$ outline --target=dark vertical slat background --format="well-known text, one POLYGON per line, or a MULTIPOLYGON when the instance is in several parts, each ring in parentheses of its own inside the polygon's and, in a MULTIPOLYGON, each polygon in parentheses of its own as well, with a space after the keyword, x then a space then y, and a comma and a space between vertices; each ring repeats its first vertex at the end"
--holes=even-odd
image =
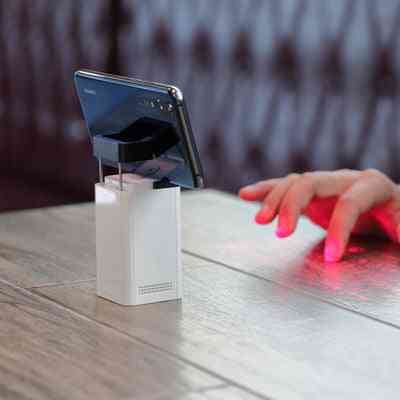
POLYGON ((73 71, 82 67, 158 81, 173 82, 182 88, 186 96, 209 187, 235 191, 242 185, 257 179, 314 169, 359 168, 374 167, 383 170, 395 180, 399 179, 397 106, 398 99, 400 0, 338 0, 334 2, 315 0, 238 0, 204 1, 70 0, 0 1, 0 187, 0 210, 37 207, 92 199, 96 170, 73 86, 73 71))

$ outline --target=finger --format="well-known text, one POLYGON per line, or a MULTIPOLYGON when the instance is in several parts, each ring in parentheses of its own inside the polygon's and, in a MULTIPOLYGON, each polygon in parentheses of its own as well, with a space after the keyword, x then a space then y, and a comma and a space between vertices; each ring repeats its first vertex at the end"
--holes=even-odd
POLYGON ((346 191, 356 180, 360 178, 360 171, 342 170, 338 170, 336 171, 318 171, 306 173, 302 175, 302 179, 311 180, 313 181, 315 189, 315 195, 322 198, 330 197, 339 195, 346 191))
MULTIPOLYGON (((329 171, 317 171, 306 174, 311 176, 320 183, 318 187, 319 196, 326 197, 341 193, 349 187, 359 176, 359 171, 341 170, 331 172, 329 171)), ((272 179, 261 181, 255 184, 243 187, 239 192, 240 198, 247 201, 262 201, 266 196, 275 186, 290 176, 289 174, 288 177, 272 179)), ((299 174, 291 174, 295 176, 299 174)))
POLYGON ((389 199, 392 193, 388 188, 385 181, 371 177, 358 179, 338 200, 332 215, 325 244, 324 255, 326 261, 332 262, 339 261, 342 257, 349 240, 352 231, 360 215, 370 209, 374 206, 389 199))
POLYGON ((278 237, 286 237, 293 233, 296 228, 300 215, 305 211, 314 197, 325 198, 340 194, 347 189, 347 188, 355 178, 355 174, 350 174, 344 170, 340 170, 332 172, 324 171, 319 171, 303 174, 289 189, 283 199, 280 207, 277 234, 278 237))
POLYGON ((293 233, 296 228, 299 217, 301 213, 307 206, 316 193, 317 187, 317 183, 310 175, 304 175, 294 183, 287 191, 281 203, 279 214, 278 227, 276 233, 277 237, 286 237, 293 233))
POLYGON ((285 178, 280 181, 267 196, 264 200, 263 204, 256 216, 255 221, 260 224, 266 224, 272 221, 275 217, 279 209, 280 204, 282 199, 286 193, 289 188, 293 183, 299 176, 298 174, 290 174, 285 178))
MULTIPOLYGON (((356 180, 360 175, 360 171, 341 170, 331 172, 329 171, 318 171, 302 174, 300 179, 289 189, 282 201, 279 213, 279 217, 278 228, 276 233, 278 237, 286 237, 293 233, 296 228, 299 218, 302 213, 307 213, 307 208, 314 197, 324 199, 331 197, 335 198, 349 188, 356 180)), ((319 222, 326 209, 317 211, 321 212, 318 219, 319 222)), ((329 219, 326 220, 326 228, 329 223, 329 219)))
POLYGON ((246 186, 240 189, 239 194, 240 198, 247 201, 263 201, 266 196, 276 185, 281 179, 268 179, 270 180, 261 181, 254 184, 246 186))

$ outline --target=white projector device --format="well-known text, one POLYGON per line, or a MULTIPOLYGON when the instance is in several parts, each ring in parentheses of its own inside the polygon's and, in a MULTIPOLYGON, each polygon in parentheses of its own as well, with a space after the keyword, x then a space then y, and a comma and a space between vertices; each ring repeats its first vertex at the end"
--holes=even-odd
POLYGON ((99 162, 99 183, 95 184, 96 223, 97 295, 123 305, 137 305, 178 299, 182 297, 181 235, 180 216, 180 187, 195 189, 204 187, 203 173, 183 94, 175 85, 146 81, 89 70, 78 70, 74 76, 76 88, 91 142, 93 155, 99 162), (109 167, 118 167, 118 176, 103 177, 103 163, 109 167))
POLYGON ((153 180, 130 174, 124 174, 121 182, 117 177, 105 177, 104 182, 95 184, 97 285, 97 295, 123 305, 136 305, 178 299, 182 297, 181 231, 180 222, 180 187, 153 188, 153 180))

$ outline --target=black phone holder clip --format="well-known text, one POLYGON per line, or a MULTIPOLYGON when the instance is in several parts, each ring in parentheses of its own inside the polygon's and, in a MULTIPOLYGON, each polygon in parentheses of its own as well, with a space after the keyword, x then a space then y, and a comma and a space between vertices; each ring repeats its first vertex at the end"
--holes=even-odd
MULTIPOLYGON (((93 138, 93 153, 99 162, 99 172, 100 182, 104 183, 103 167, 102 164, 104 160, 118 165, 118 169, 120 186, 120 190, 123 190, 122 168, 122 164, 150 160, 158 157, 170 148, 179 142, 179 138, 172 124, 162 121, 146 117, 139 119, 129 126, 121 131, 116 133, 95 135, 93 138)), ((160 189, 175 186, 166 177, 161 180, 154 182, 153 188, 160 189)))

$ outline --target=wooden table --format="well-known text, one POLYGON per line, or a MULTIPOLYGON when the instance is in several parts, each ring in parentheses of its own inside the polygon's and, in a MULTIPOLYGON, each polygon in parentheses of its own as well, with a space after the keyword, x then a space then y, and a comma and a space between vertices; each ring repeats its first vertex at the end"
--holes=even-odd
POLYGON ((184 193, 183 205, 184 298, 181 302, 170 302, 134 307, 122 307, 95 296, 95 267, 94 212, 92 204, 68 206, 4 214, 0 215, 0 399, 7 399, 272 399, 399 399, 400 393, 400 247, 385 241, 353 241, 345 261, 335 264, 324 264, 322 256, 322 231, 303 219, 295 235, 287 240, 274 238, 274 226, 260 227, 252 223, 256 207, 243 203, 233 197, 213 191, 184 193))

